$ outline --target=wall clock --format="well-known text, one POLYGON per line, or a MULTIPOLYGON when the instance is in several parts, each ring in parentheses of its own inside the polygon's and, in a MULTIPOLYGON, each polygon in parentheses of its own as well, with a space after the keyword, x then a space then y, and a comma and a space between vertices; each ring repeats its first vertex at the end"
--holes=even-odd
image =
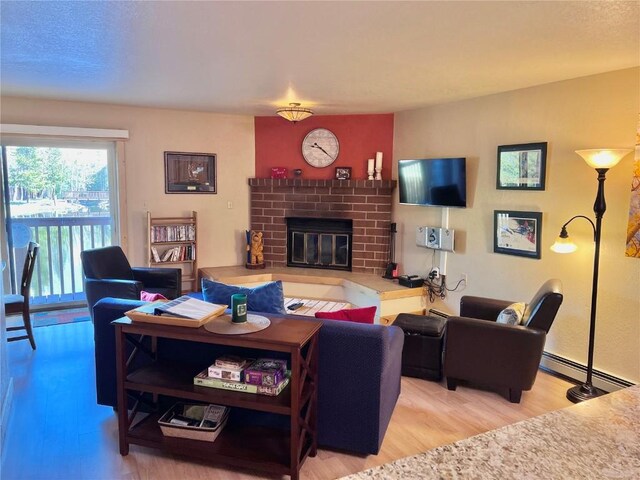
POLYGON ((302 143, 302 153, 305 160, 309 165, 317 168, 321 168, 329 166, 337 159, 339 152, 339 143, 335 134, 324 128, 318 128, 309 132, 305 137, 302 143))

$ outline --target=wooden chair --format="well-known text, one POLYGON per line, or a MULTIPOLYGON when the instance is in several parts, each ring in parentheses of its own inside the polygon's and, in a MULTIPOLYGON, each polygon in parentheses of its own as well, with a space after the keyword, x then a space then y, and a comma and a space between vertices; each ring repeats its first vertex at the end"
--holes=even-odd
POLYGON ((29 339, 32 349, 35 350, 36 346, 33 334, 30 316, 29 295, 30 286, 37 255, 39 248, 39 244, 30 241, 25 259, 19 294, 6 295, 2 298, 7 316, 22 314, 23 320, 23 326, 7 327, 8 332, 20 330, 26 330, 26 335, 16 336, 6 338, 9 342, 18 340, 29 339))

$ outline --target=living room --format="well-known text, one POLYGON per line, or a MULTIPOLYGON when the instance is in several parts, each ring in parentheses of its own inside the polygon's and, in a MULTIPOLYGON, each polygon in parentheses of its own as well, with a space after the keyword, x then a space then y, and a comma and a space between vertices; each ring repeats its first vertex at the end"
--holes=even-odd
MULTIPOLYGON (((415 232, 420 225, 443 226, 443 209, 400 205, 395 191, 390 216, 397 226, 395 257, 401 273, 426 276, 434 265, 446 268, 447 282, 452 287, 465 276, 466 282, 432 306, 454 315, 458 313, 461 296, 469 295, 526 301, 550 277, 562 280, 565 299, 546 341, 543 366, 582 382, 587 359, 593 266, 592 229, 575 223, 570 230, 580 249, 572 255, 558 255, 548 250, 565 222, 576 214, 591 216, 597 185, 596 174, 574 151, 591 148, 633 148, 637 143, 640 68, 638 64, 638 3, 615 2, 621 17, 599 18, 598 2, 589 9, 564 1, 566 9, 579 8, 603 37, 611 34, 610 44, 595 34, 585 36, 583 48, 572 51, 569 44, 547 44, 536 58, 505 56, 506 52, 475 51, 470 40, 491 30, 486 27, 467 32, 465 47, 471 49, 466 72, 430 69, 425 77, 468 78, 454 87, 465 93, 456 96, 440 85, 440 91, 453 95, 450 99, 388 105, 380 95, 378 105, 363 110, 344 100, 354 93, 336 88, 331 101, 316 100, 314 91, 302 83, 291 82, 300 98, 273 99, 274 104, 215 109, 183 100, 178 89, 174 103, 109 100, 97 94, 83 94, 81 85, 64 93, 44 84, 41 91, 21 88, 9 74, 16 65, 3 57, 1 124, 127 130, 129 139, 118 139, 120 242, 132 266, 147 264, 146 212, 171 216, 198 211, 198 263, 202 268, 244 265, 246 254, 243 234, 250 226, 251 204, 249 178, 268 178, 272 166, 303 170, 302 179, 333 179, 336 167, 350 167, 353 180, 367 178, 367 160, 382 151, 382 179, 397 180, 399 159, 462 157, 467 158, 467 207, 448 211, 447 226, 456 230, 455 252, 446 255, 416 245, 415 232), (496 154, 499 146, 547 141, 546 188, 542 191, 496 189, 496 154), (216 153, 217 194, 213 195, 166 195, 163 160, 166 151, 216 153), (495 209, 542 212, 541 256, 538 260, 493 252, 495 209), (332 166, 318 170, 306 164, 300 152, 301 139, 314 128, 327 128, 340 140, 340 156, 332 166), (313 102, 314 116, 294 124, 274 115, 277 108, 299 100, 313 102), (500 83, 515 69, 528 73, 535 62, 542 73, 534 83, 521 78, 514 84, 500 83), (583 73, 575 74, 568 68, 571 52, 583 73), (484 62, 492 64, 493 73, 480 69, 484 62), (473 93, 466 93, 467 83, 477 86, 473 93), (567 370, 565 360, 578 370, 567 370), (613 54, 622 50, 634 55, 613 54)), ((594 362, 599 384, 608 388, 640 383, 640 262, 625 255, 634 155, 628 154, 607 173, 606 192, 607 211, 604 217, 598 291, 598 318, 594 362)), ((368 5, 371 25, 378 26, 386 15, 400 23, 403 16, 422 17, 405 5, 397 16, 383 5, 368 5)), ((489 11, 480 12, 488 18, 523 22, 515 7, 480 1, 489 11)), ((10 357, 24 366, 32 354, 27 341, 9 344, 10 357)), ((538 401, 537 389, 558 387, 553 381, 541 376, 531 392, 523 393, 523 409, 538 401)), ((368 47, 380 49, 379 69, 395 69, 391 56, 381 40, 368 47)), ((323 6, 299 5, 293 12, 311 24, 323 6)), ((471 392, 499 404, 502 412, 511 412, 508 401, 489 391, 471 392)), ((545 37, 531 28, 518 39, 523 49, 545 37)), ((430 13, 440 18, 464 12, 438 2, 430 13)), ((395 460, 393 443, 380 462, 368 463, 342 474, 355 473, 369 466, 395 460)), ((404 382, 405 402, 423 404, 423 400, 406 398, 421 387, 404 382)), ((556 28, 576 28, 574 16, 567 16, 556 28)), ((570 404, 561 396, 548 402, 553 410, 570 404)), ((200 464, 183 475, 190 478, 207 470, 200 464)), ((207 478, 232 478, 229 470, 221 470, 207 478)), ((311 68, 301 60, 307 52, 297 52, 298 69, 311 68)), ((526 2, 526 8, 543 17, 536 2, 526 2)), ((229 6, 225 14, 235 19, 241 8, 229 6)), ((281 97, 290 85, 286 77, 280 77, 281 97)), ((379 76, 378 68, 362 69, 361 75, 379 76)), ((432 387, 450 395, 461 394, 434 383, 432 387)), ((253 4, 252 27, 259 12, 275 20, 253 4)), ((303 466, 302 477, 323 478, 321 473, 306 472, 303 466)), ((358 81, 346 79, 342 88, 358 86, 358 81)), ((3 260, 7 235, 1 233, 3 260)), ((183 61, 198 64, 198 54, 183 61)), ((474 23, 464 14, 467 28, 474 23)), ((22 407, 13 404, 14 416, 22 407)), ((3 32, 10 27, 2 20, 3 32)), ((348 64, 350 56, 339 61, 348 64)))

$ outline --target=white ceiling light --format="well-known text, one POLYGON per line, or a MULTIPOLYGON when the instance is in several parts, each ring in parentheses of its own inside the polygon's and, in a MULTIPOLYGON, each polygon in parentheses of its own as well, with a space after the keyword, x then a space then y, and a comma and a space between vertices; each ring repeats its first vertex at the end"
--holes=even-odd
POLYGON ((300 103, 290 103, 288 107, 281 108, 276 111, 276 113, 287 120, 295 123, 295 122, 303 120, 313 115, 313 111, 309 109, 300 107, 300 103))

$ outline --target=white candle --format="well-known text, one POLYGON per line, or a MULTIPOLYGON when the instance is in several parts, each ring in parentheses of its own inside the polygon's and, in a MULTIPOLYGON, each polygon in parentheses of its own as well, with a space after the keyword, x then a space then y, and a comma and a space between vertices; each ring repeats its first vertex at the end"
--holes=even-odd
POLYGON ((368 159, 368 172, 373 172, 374 170, 374 159, 368 159))
POLYGON ((375 165, 376 169, 381 169, 382 167, 382 159, 383 153, 381 152, 377 152, 376 154, 375 165))

